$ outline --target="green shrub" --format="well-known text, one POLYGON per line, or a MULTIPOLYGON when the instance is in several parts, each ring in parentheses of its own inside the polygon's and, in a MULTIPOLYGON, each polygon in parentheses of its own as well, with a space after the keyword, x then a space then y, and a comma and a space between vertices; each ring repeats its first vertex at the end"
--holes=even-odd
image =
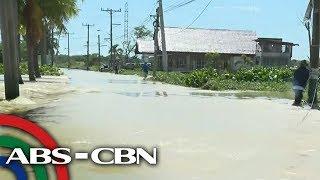
POLYGON ((40 71, 41 75, 54 76, 58 76, 63 75, 63 71, 62 73, 59 68, 55 66, 43 65, 45 66, 40 66, 40 71))
POLYGON ((154 80, 172 84, 185 86, 198 88, 202 88, 210 90, 243 90, 266 91, 273 91, 282 92, 290 90, 291 83, 288 83, 291 81, 293 74, 293 69, 285 67, 279 68, 275 68, 255 67, 248 69, 242 69, 237 72, 233 73, 223 72, 225 73, 219 73, 213 69, 208 69, 196 70, 189 73, 169 72, 171 73, 158 72, 154 80))
POLYGON ((291 80, 291 79, 293 75, 293 69, 287 67, 277 68, 272 67, 268 68, 264 67, 253 67, 255 68, 246 69, 242 69, 236 72, 232 78, 238 80, 236 81, 241 81, 260 82, 266 82, 270 81, 277 82, 285 82, 291 80))
POLYGON ((154 80, 164 82, 170 84, 178 85, 187 86, 186 83, 187 74, 182 73, 178 72, 157 72, 156 75, 156 77, 154 77, 154 80))
POLYGON ((270 91, 285 92, 289 90, 290 90, 290 83, 280 82, 246 82, 244 81, 240 82, 235 80, 229 79, 221 79, 215 78, 217 79, 211 79, 208 83, 203 86, 204 89, 211 90, 221 91, 222 90, 240 90, 265 91, 270 91))
POLYGON ((4 69, 3 64, 0 63, 0 74, 4 74, 4 69))
POLYGON ((27 75, 28 73, 28 67, 27 63, 21 63, 20 66, 20 71, 22 75, 27 75))
POLYGON ((201 70, 196 70, 192 72, 189 74, 188 75, 185 81, 185 83, 187 86, 194 87, 198 88, 203 86, 212 78, 214 78, 218 76, 218 74, 216 70, 214 69, 203 69, 201 70))
MULTIPOLYGON (((54 66, 44 65, 45 66, 40 66, 40 71, 41 75, 54 76, 58 76, 63 75, 63 73, 58 67, 54 66)), ((28 73, 28 67, 27 63, 21 63, 20 66, 20 71, 22 75, 27 75, 28 73)), ((4 74, 4 69, 3 64, 0 64, 0 74, 4 74)))

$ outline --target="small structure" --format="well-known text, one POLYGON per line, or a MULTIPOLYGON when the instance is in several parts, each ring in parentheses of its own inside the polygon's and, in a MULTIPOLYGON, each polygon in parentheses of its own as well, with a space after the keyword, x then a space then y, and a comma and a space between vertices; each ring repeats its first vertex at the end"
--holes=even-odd
POLYGON ((259 38, 255 41, 257 42, 256 61, 258 65, 269 67, 280 66, 284 66, 288 65, 291 60, 292 56, 292 51, 293 47, 299 45, 294 43, 286 42, 282 42, 284 41, 280 38, 259 38))

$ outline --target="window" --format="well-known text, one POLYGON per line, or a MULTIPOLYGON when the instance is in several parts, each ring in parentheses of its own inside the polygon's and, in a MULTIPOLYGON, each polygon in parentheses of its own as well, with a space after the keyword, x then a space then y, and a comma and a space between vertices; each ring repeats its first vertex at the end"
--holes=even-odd
POLYGON ((201 69, 205 67, 205 60, 201 59, 197 59, 196 62, 196 67, 197 69, 201 69))
POLYGON ((187 64, 185 56, 179 56, 177 60, 177 65, 176 63, 177 67, 178 68, 184 68, 188 65, 187 64))

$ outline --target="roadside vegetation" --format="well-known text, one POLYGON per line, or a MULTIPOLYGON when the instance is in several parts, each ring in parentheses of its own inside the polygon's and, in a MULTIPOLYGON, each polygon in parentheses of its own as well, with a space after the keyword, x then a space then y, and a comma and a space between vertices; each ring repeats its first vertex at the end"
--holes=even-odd
MULTIPOLYGON (((47 65, 43 65, 39 67, 40 74, 44 76, 59 76, 63 75, 63 73, 58 67, 54 66, 47 65)), ((27 63, 21 63, 20 65, 20 69, 21 75, 28 75, 28 67, 27 63)), ((4 69, 3 64, 0 63, 0 74, 4 74, 4 69)))
POLYGON ((284 92, 290 90, 290 84, 293 72, 293 69, 289 68, 273 68, 255 67, 253 68, 240 70, 234 73, 228 72, 219 72, 214 69, 205 69, 192 71, 191 73, 185 73, 169 72, 171 73, 157 72, 156 77, 153 77, 154 80, 172 84, 180 85, 189 87, 200 88, 210 90, 236 90, 267 91, 273 91, 284 92))
MULTIPOLYGON (((292 87, 292 79, 294 68, 287 67, 271 68, 261 67, 255 66, 257 67, 244 68, 236 72, 218 72, 216 69, 208 68, 193 71, 189 73, 156 71, 156 77, 151 77, 150 80, 152 80, 170 84, 216 91, 239 91, 236 96, 243 97, 262 97, 279 98, 286 98, 290 99, 293 98, 292 87)), ((132 70, 125 70, 121 71, 121 74, 128 75, 135 75, 142 76, 141 69, 132 70)))

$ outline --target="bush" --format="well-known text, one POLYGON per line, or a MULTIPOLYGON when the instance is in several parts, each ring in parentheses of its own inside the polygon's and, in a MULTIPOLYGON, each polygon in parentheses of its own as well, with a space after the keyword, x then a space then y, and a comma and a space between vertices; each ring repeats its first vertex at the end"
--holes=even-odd
MULTIPOLYGON (((54 66, 44 65, 46 66, 40 66, 40 71, 41 75, 54 76, 58 76, 63 75, 63 73, 58 67, 54 66)), ((28 73, 28 67, 27 63, 21 63, 20 66, 20 70, 22 75, 27 75, 28 73)), ((4 74, 4 69, 3 64, 0 64, 0 74, 4 74)))
POLYGON ((187 74, 185 74, 177 72, 157 72, 156 77, 154 77, 154 80, 164 82, 170 84, 178 85, 187 86, 186 83, 187 74))
POLYGON ((210 79, 218 76, 218 74, 216 70, 214 69, 204 69, 200 70, 196 70, 192 72, 189 74, 188 75, 185 81, 185 83, 187 86, 194 87, 198 88, 204 86, 210 79))
POLYGON ((179 85, 198 88, 202 88, 210 90, 243 90, 266 91, 275 91, 282 92, 290 90, 290 82, 292 78, 293 74, 293 69, 285 67, 281 68, 275 68, 255 67, 248 69, 242 69, 237 72, 233 73, 223 72, 225 73, 219 73, 213 69, 205 69, 192 71, 191 73, 186 73, 172 72, 168 73, 162 72, 158 72, 154 80, 155 80, 171 84, 179 85))
POLYGON ((63 71, 62 73, 59 68, 55 66, 51 66, 45 65, 44 66, 40 66, 40 71, 41 75, 54 76, 58 76, 63 75, 63 71))
POLYGON ((291 79, 293 75, 293 69, 287 67, 279 68, 275 68, 257 67, 253 67, 255 68, 246 69, 242 69, 236 72, 232 78, 238 80, 236 81, 241 81, 260 82, 266 82, 270 81, 275 82, 285 82, 291 80, 291 79))
POLYGON ((271 91, 284 92, 289 90, 290 88, 290 83, 270 82, 243 82, 245 81, 240 82, 231 79, 225 80, 227 79, 211 79, 208 83, 203 86, 204 89, 211 90, 221 91, 222 90, 244 90, 263 91, 271 91))
POLYGON ((0 64, 0 74, 4 74, 4 69, 3 64, 0 64))

